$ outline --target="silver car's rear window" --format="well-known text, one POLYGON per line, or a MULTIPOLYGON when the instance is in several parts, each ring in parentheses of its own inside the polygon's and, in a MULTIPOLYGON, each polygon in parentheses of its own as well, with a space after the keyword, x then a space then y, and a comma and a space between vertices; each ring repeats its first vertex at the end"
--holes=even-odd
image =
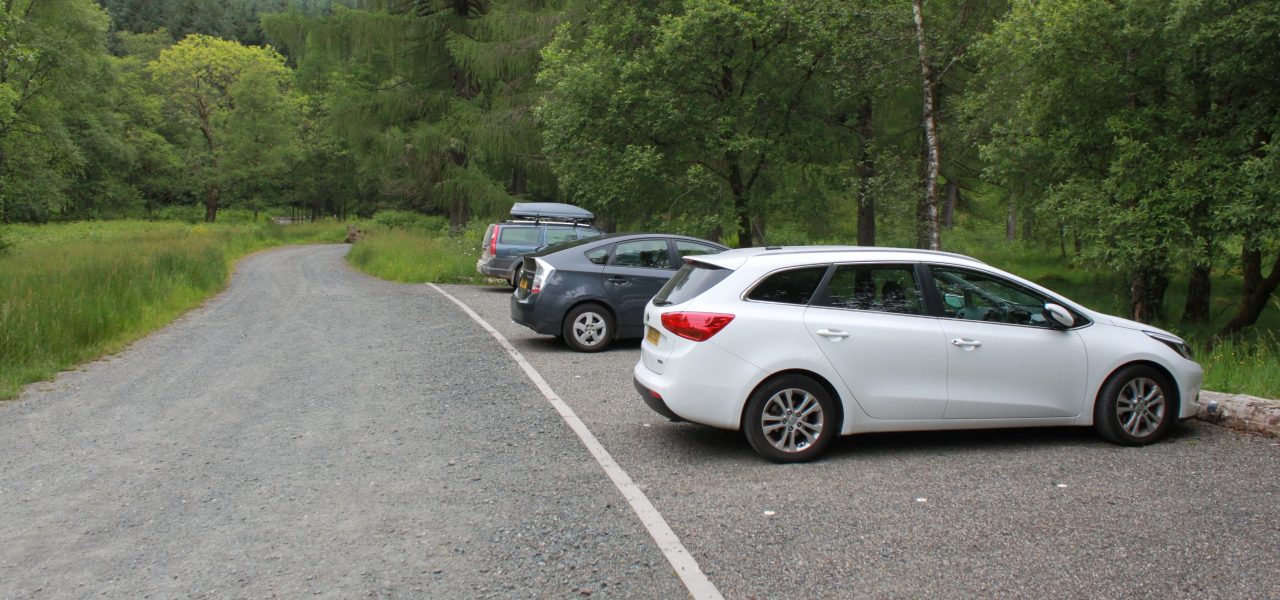
POLYGON ((731 274, 733 270, 696 262, 686 262, 655 296, 653 302, 657 305, 668 305, 681 304, 694 298, 713 287, 731 274))

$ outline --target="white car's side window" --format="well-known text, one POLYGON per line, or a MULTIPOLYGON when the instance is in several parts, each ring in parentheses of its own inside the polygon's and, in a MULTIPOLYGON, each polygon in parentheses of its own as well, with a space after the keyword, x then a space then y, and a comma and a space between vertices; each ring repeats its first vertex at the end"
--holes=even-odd
POLYGON ((1050 328, 1052 324, 1042 315, 1046 298, 1011 282, 989 275, 963 269, 933 266, 931 271, 943 308, 943 316, 950 318, 1042 327, 1050 328))
POLYGON ((856 264, 838 266, 827 287, 827 293, 817 303, 828 307, 917 315, 925 314, 923 299, 913 266, 909 264, 856 264))

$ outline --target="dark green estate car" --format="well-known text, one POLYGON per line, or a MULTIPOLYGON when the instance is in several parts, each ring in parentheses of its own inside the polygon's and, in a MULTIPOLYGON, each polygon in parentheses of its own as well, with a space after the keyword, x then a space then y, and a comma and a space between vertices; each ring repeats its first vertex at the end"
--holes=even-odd
POLYGON ((521 255, 557 243, 598 235, 602 232, 591 226, 594 216, 588 211, 571 205, 556 203, 516 203, 511 210, 511 220, 488 225, 481 247, 482 253, 476 265, 477 273, 505 280, 513 287, 517 284, 521 266, 521 255))

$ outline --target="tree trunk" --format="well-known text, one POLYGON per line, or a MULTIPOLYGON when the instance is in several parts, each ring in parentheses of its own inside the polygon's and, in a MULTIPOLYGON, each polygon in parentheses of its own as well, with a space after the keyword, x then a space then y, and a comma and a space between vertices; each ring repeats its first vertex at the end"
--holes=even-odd
POLYGON ((206 189, 205 205, 206 211, 205 218, 205 222, 210 223, 215 223, 218 207, 218 198, 220 191, 217 185, 211 184, 206 189))
POLYGON ((1188 325, 1207 322, 1209 318, 1211 291, 1211 265, 1194 265, 1191 271, 1188 283, 1187 298, 1182 317, 1182 323, 1188 325))
POLYGON ((1262 274, 1262 253, 1260 249, 1249 249, 1247 244, 1242 253, 1243 291, 1240 305, 1234 316, 1217 334, 1221 337, 1226 337, 1254 324, 1280 284, 1280 254, 1278 254, 1269 274, 1264 278, 1262 274))
POLYGON ((731 156, 730 161, 729 185, 733 198, 734 208, 738 226, 738 246, 744 248, 752 246, 751 220, 747 205, 747 200, 740 166, 731 156))
POLYGON ((954 215, 959 197, 959 187, 955 182, 948 180, 945 185, 945 202, 943 207, 942 224, 943 229, 951 230, 954 226, 954 215))
POLYGON ((1022 215, 1023 221, 1023 227, 1022 238, 1025 242, 1034 239, 1034 214, 1032 210, 1028 209, 1023 211, 1022 215))
POLYGON ((449 218, 450 228, 451 232, 456 233, 462 231, 465 226, 465 201, 459 198, 455 198, 450 204, 449 218))
POLYGON ((872 184, 872 179, 876 174, 871 145, 874 133, 871 126, 873 106, 870 98, 865 98, 859 108, 855 130, 860 139, 859 147, 860 154, 856 168, 858 178, 857 191, 857 244, 861 246, 874 246, 876 237, 876 210, 872 184))
POLYGON ((1006 241, 1011 242, 1016 240, 1017 226, 1017 216, 1016 203, 1011 196, 1008 201, 1008 210, 1006 222, 1005 233, 1006 241))
POLYGON ((1209 210, 1207 200, 1200 200, 1192 209, 1188 220, 1193 234, 1200 245, 1202 253, 1197 263, 1192 265, 1188 286, 1187 298, 1182 317, 1182 324, 1204 323, 1209 320, 1211 292, 1211 274, 1214 251, 1214 245, 1209 223, 1209 210))
POLYGON ((527 173, 523 167, 518 166, 513 168, 511 182, 508 189, 509 193, 514 196, 522 196, 527 193, 527 173))
POLYGON ((936 84, 928 58, 924 19, 922 8, 922 0, 913 0, 913 9, 922 79, 922 115, 927 149, 925 171, 925 191, 921 209, 923 220, 922 227, 923 247, 934 250, 941 250, 938 214, 939 194, 937 184, 940 168, 940 152, 934 108, 934 101, 936 84))
POLYGON ((754 241, 755 245, 762 246, 768 246, 765 230, 766 230, 766 222, 764 214, 756 214, 753 220, 753 231, 755 235, 754 241))
POLYGON ((1135 271, 1130 278, 1131 298, 1131 318, 1136 321, 1144 323, 1150 323, 1164 318, 1163 301, 1165 292, 1168 286, 1167 276, 1159 269, 1148 267, 1135 271))

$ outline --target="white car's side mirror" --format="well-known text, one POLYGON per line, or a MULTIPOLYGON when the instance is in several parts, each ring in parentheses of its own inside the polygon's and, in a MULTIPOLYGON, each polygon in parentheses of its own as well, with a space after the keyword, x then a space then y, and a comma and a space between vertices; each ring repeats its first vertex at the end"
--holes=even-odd
POLYGON ((1044 307, 1043 314, 1046 319, 1057 327, 1064 329, 1071 328, 1074 324, 1074 318, 1070 312, 1065 308, 1057 304, 1051 303, 1046 303, 1044 307))

